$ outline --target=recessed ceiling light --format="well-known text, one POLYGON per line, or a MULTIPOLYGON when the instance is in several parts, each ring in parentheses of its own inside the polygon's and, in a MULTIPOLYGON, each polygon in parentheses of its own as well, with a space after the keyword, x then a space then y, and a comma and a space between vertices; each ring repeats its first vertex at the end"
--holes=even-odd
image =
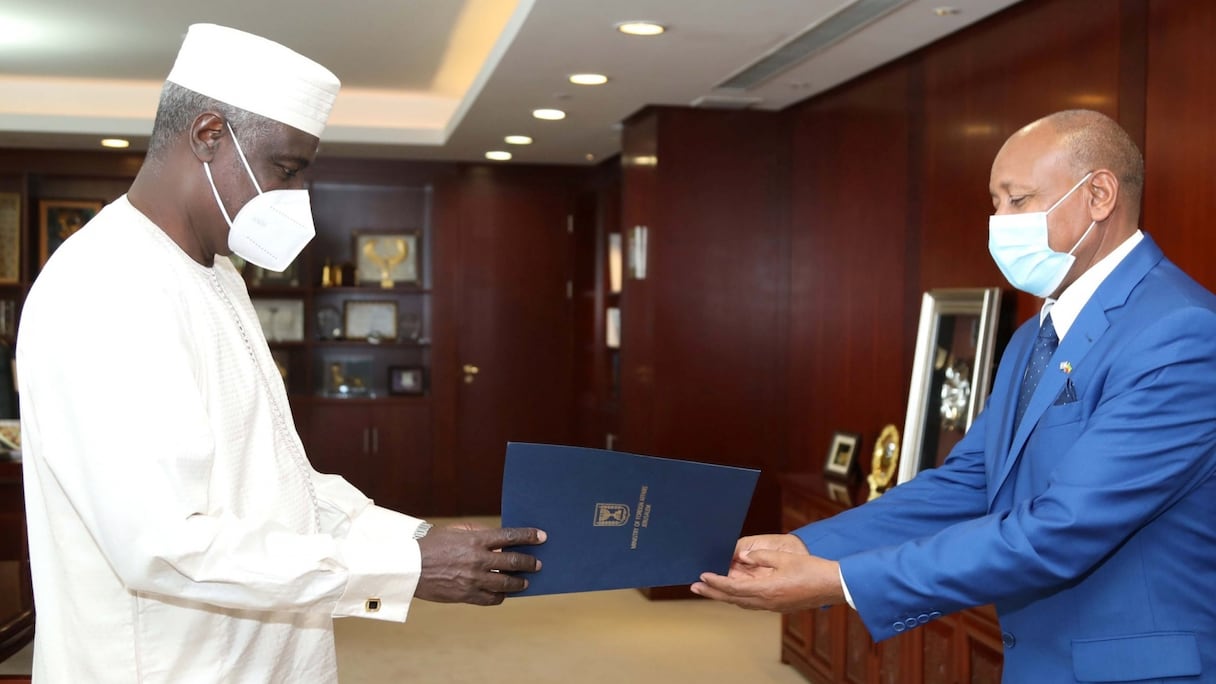
POLYGON ((485 153, 485 158, 496 161, 507 161, 511 159, 513 155, 509 152, 503 151, 489 151, 485 153))
POLYGON ((586 153, 585 156, 586 161, 594 161, 596 156, 592 153, 586 153))
POLYGON ((617 30, 628 35, 645 36, 652 36, 662 34, 667 29, 663 25, 649 21, 627 21, 616 24, 617 30))
POLYGON ((110 138, 100 140, 101 145, 108 148, 123 149, 128 148, 130 145, 129 141, 124 139, 110 138))
POLYGON ((566 114, 564 111, 556 109, 539 109, 533 110, 532 114, 535 118, 545 120, 561 120, 565 118, 566 114))
POLYGON ((933 9, 934 14, 940 17, 945 17, 958 14, 962 11, 955 7, 945 6, 941 6, 933 9))
POLYGON ((504 138, 505 143, 516 145, 527 145, 532 143, 534 141, 531 137, 524 135, 509 135, 504 138))
POLYGON ((600 85, 606 83, 608 79, 607 75, 592 73, 581 73, 579 74, 573 74, 569 76, 569 80, 572 84, 583 85, 600 85))

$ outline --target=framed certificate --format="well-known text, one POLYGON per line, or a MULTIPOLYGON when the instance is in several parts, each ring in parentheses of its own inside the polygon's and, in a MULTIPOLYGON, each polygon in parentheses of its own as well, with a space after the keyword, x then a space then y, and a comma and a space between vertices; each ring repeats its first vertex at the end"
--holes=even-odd
POLYGON ((13 284, 20 282, 21 270, 21 197, 19 193, 0 193, 0 283, 13 284))
POLYGON ((349 300, 344 303, 344 334, 346 339, 366 339, 373 342, 384 341, 395 341, 398 337, 398 303, 394 300, 381 300, 363 301, 349 300))

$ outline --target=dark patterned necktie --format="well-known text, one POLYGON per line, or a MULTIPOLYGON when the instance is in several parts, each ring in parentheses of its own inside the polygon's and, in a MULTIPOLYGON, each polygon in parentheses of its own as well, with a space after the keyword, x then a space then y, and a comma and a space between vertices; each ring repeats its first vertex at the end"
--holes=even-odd
POLYGON ((1019 395, 1014 426, 1016 432, 1031 398, 1045 371, 1048 362, 1054 353, 1058 345, 1058 340, 1050 312, 1045 318, 1041 326, 1028 364, 1024 376, 1019 395))

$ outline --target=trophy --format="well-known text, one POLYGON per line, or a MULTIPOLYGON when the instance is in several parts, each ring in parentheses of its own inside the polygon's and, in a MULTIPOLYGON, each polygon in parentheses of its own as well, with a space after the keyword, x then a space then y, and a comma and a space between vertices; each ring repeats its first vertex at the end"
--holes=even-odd
POLYGON ((379 241, 367 241, 363 247, 363 253, 367 260, 379 269, 381 278, 380 284, 382 288, 391 288, 395 285, 391 275, 393 269, 405 261, 409 254, 409 246, 404 239, 398 238, 391 241, 396 249, 394 254, 386 257, 378 251, 379 241))
POLYGON ((870 488, 869 501, 877 498, 887 489, 893 485, 899 461, 900 438, 898 430, 895 425, 889 424, 882 429, 873 452, 872 473, 866 478, 870 488))

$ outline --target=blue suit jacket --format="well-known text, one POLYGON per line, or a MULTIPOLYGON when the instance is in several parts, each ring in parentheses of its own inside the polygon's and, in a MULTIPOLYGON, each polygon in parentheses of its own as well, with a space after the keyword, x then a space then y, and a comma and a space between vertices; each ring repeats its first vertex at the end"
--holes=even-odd
POLYGON ((860 616, 878 641, 959 609, 992 603, 998 607, 1005 645, 1005 681, 1033 683, 1123 681, 1216 681, 1216 298, 1173 265, 1147 236, 1097 289, 1061 342, 1016 432, 1012 424, 1020 383, 1038 327, 1037 317, 1018 328, 1002 357, 988 405, 942 467, 925 471, 873 502, 795 532, 815 554, 837 560, 860 616))

